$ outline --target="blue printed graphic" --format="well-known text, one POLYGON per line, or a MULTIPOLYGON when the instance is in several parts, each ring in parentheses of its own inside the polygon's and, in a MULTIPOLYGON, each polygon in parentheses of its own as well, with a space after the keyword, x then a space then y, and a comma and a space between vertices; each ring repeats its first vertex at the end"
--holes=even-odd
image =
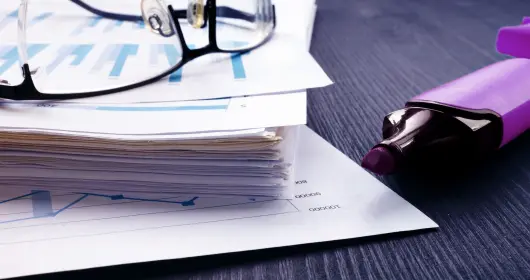
POLYGON ((85 45, 67 45, 62 47, 58 52, 56 59, 46 67, 46 73, 50 74, 66 59, 71 56, 74 56, 74 60, 69 65, 76 66, 80 65, 93 48, 94 45, 87 44, 85 45))
POLYGON ((195 206, 195 201, 200 197, 194 197, 188 200, 177 201, 162 199, 149 199, 129 197, 121 195, 105 195, 93 193, 72 193, 70 194, 78 196, 65 206, 56 210, 53 209, 51 192, 47 191, 36 190, 26 194, 2 201, 0 201, 0 205, 24 199, 31 199, 32 207, 32 216, 28 217, 11 220, 0 221, 0 224, 3 224, 36 219, 52 217, 56 217, 61 213, 70 209, 80 202, 89 197, 99 197, 103 199, 107 199, 113 201, 119 201, 123 200, 145 202, 177 204, 186 207, 195 206))
MULTIPOLYGON (((105 50, 93 66, 92 71, 100 71, 108 64, 114 64, 108 76, 113 78, 120 77, 130 58, 137 55, 139 50, 139 45, 135 44, 120 44, 110 46, 105 50)), ((86 44, 84 45, 66 45, 61 47, 56 56, 50 58, 50 63, 46 67, 46 73, 51 74, 67 60, 71 57, 75 58, 70 62, 70 66, 78 66, 85 62, 86 58, 96 45, 86 44)), ((181 49, 177 46, 173 44, 166 44, 156 45, 151 45, 149 62, 161 69, 165 70, 176 65, 180 62, 182 55, 181 49), (166 64, 169 68, 163 68, 166 64)), ((99 28, 97 30, 107 33, 116 31, 123 26, 124 21, 108 21, 103 27, 101 22, 103 18, 99 16, 89 17, 72 31, 71 35, 76 36, 81 35, 89 29, 99 28)), ((0 75, 4 73, 12 67, 19 59, 16 46, 9 46, 5 48, 0 47, 0 75)), ((244 56, 247 54, 232 54, 230 58, 232 68, 233 78, 237 80, 247 78, 247 72, 244 66, 244 56)), ((7 14, 4 14, 0 21, 0 32, 8 25, 16 22, 18 15, 18 9, 7 14)), ((29 26, 33 26, 49 19, 55 14, 51 12, 44 12, 32 18, 29 22, 29 26)), ((28 47, 28 59, 29 59, 41 52, 48 45, 32 45, 28 47)), ((181 68, 169 75, 169 83, 178 83, 182 82, 183 69, 181 68)), ((144 21, 132 22, 134 29, 146 29, 144 21)), ((246 42, 224 42, 231 45, 231 47, 242 47, 246 45, 246 42)), ((218 29, 223 29, 223 24, 219 23, 218 29)), ((194 49, 195 45, 189 45, 189 49, 194 49)))
POLYGON ((106 47, 102 54, 100 56, 96 63, 92 69, 92 71, 97 72, 99 72, 108 61, 109 59, 116 58, 118 55, 120 50, 120 46, 118 45, 111 45, 107 47, 106 47))
MULTIPOLYGON (((176 65, 179 62, 182 55, 180 51, 177 51, 176 47, 173 45, 166 45, 165 44, 164 49, 167 59, 167 61, 171 67, 176 65)), ((169 77, 169 82, 171 83, 180 82, 182 79, 182 68, 180 68, 180 69, 172 73, 169 77)))
POLYGON ((124 21, 115 20, 117 21, 113 21, 109 22, 107 26, 105 27, 104 32, 107 33, 111 31, 116 27, 119 27, 123 25, 124 21))
MULTIPOLYGON (((4 74, 4 73, 19 61, 19 57, 18 50, 16 46, 10 46, 12 47, 3 48, 3 50, 0 50, 0 60, 3 60, 3 64, 0 65, 0 75, 4 74)), ((45 49, 49 45, 43 44, 33 44, 28 47, 27 51, 28 59, 30 59, 45 49)))
POLYGON ((150 112, 173 111, 190 111, 213 110, 224 110, 228 109, 228 105, 211 105, 209 106, 172 106, 150 107, 134 107, 112 106, 100 106, 95 108, 96 110, 109 111, 123 111, 150 112))
MULTIPOLYGON (((158 59, 160 55, 165 55, 167 60, 168 65, 168 69, 174 66, 181 61, 182 54, 181 50, 177 48, 174 44, 161 44, 159 45, 153 45, 151 50, 150 63, 152 65, 159 65, 159 61, 158 59)), ((181 82, 182 78, 182 67, 169 76, 169 83, 176 83, 181 82)), ((195 48, 194 44, 187 46, 191 49, 195 48)))
POLYGON ((44 104, 13 101, 0 101, 0 106, 4 106, 6 107, 10 106, 34 108, 35 107, 52 107, 56 109, 65 109, 88 110, 131 112, 150 112, 173 111, 194 111, 217 110, 227 110, 230 98, 215 98, 209 100, 224 100, 225 102, 216 104, 206 105, 192 105, 170 106, 98 106, 69 103, 56 104, 45 102, 44 104))
POLYGON ((145 27, 145 22, 143 21, 137 21, 136 24, 134 24, 135 29, 144 29, 145 27))
MULTIPOLYGON (((246 77, 246 73, 243 62, 242 57, 243 56, 249 54, 247 53, 243 54, 233 54, 231 57, 232 66, 233 70, 233 74, 235 79, 245 79, 246 77)), ((235 42, 231 42, 231 47, 236 48, 242 48, 248 44, 247 42, 241 42, 233 41, 235 42)))
POLYGON ((103 66, 109 62, 114 63, 114 65, 108 77, 119 77, 126 63, 128 58, 137 54, 138 50, 138 44, 120 44, 118 45, 112 45, 108 46, 102 55, 96 63, 92 70, 95 71, 100 71, 103 67, 103 66))
POLYGON ((45 13, 43 13, 37 16, 30 21, 29 26, 32 26, 47 19, 53 15, 53 13, 49 12, 45 13))
POLYGON ((129 56, 133 56, 137 54, 138 49, 138 45, 127 44, 125 45, 121 45, 121 49, 116 59, 115 58, 115 63, 113 68, 111 71, 110 76, 113 77, 119 77, 127 60, 129 56))
POLYGON ((102 17, 96 16, 97 17, 93 17, 85 22, 79 25, 71 34, 72 36, 76 36, 82 34, 85 30, 87 28, 93 28, 97 26, 98 24, 102 19, 102 17))
POLYGON ((17 46, 9 45, 4 45, 0 46, 0 57, 3 57, 8 52, 12 50, 12 48, 17 48, 17 46))
MULTIPOLYGON (((17 21, 18 17, 18 10, 16 10, 6 15, 0 22, 0 32, 4 30, 10 23, 13 23, 17 21)), ((34 18, 29 22, 28 26, 34 26, 34 25, 47 19, 53 15, 53 13, 49 12, 45 13, 43 13, 39 15, 34 18)))
POLYGON ((10 24, 8 23, 14 22, 17 20, 18 16, 18 10, 15 10, 4 17, 0 22, 0 32, 3 31, 4 28, 10 24))

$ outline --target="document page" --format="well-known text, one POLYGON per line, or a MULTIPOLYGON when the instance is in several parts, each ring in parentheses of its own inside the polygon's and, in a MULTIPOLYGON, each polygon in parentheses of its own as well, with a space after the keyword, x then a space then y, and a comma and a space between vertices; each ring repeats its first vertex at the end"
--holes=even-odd
POLYGON ((154 103, 100 104, 83 104, 72 102, 50 102, 10 101, 0 102, 0 129, 4 130, 59 131, 65 131, 89 134, 125 134, 139 136, 191 133, 210 131, 225 131, 298 125, 306 123, 306 91, 280 94, 225 98, 220 99, 154 103))
POLYGON ((182 258, 354 238, 437 227, 434 222, 308 128, 302 125, 300 132, 295 165, 296 193, 293 199, 271 199, 252 197, 230 198, 217 198, 205 196, 147 194, 143 195, 122 193, 59 193, 42 189, 34 191, 22 192, 0 187, 0 278, 4 278, 151 261, 182 258))

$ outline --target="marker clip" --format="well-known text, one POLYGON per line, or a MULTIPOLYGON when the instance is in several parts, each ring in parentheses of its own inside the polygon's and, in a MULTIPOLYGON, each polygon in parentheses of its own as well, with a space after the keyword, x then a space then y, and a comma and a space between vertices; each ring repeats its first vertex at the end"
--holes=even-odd
POLYGON ((521 25, 513 26, 502 27, 499 31, 497 37, 496 47, 498 52, 504 54, 519 58, 526 58, 530 59, 530 17, 525 17, 523 20, 521 25))

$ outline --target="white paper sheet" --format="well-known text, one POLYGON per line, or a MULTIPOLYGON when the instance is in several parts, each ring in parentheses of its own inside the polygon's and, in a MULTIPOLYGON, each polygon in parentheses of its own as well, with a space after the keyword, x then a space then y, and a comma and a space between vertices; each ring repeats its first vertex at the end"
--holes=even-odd
POLYGON ((157 260, 174 259, 344 239, 437 227, 435 223, 309 129, 303 125, 300 134, 296 171, 296 198, 292 200, 278 200, 243 198, 217 198, 186 196, 165 196, 129 194, 117 194, 113 197, 108 196, 51 193, 43 192, 23 197, 24 193, 3 189, 0 194, 0 278, 4 278, 157 260))
POLYGON ((58 103, 26 102, 5 102, 0 109, 0 129, 20 129, 69 131, 87 134, 93 133, 141 135, 190 133, 205 131, 219 131, 240 130, 267 127, 275 127, 297 125, 306 123, 306 92, 301 92, 281 94, 252 96, 210 100, 132 104, 84 104, 65 102, 58 103))

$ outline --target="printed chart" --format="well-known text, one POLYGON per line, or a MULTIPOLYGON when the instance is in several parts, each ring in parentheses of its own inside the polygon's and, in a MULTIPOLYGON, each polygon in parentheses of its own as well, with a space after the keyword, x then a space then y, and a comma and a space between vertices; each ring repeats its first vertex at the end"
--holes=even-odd
POLYGON ((219 198, 188 196, 157 197, 152 195, 147 196, 106 195, 91 193, 54 193, 40 190, 26 193, 18 192, 2 193, 0 200, 0 240, 0 244, 37 241, 39 240, 78 236, 86 236, 140 230, 217 222, 228 220, 250 218, 258 216, 291 213, 299 211, 289 200, 282 200, 246 198, 219 198))
MULTIPOLYGON (((45 59, 39 61, 46 75, 52 75, 59 66, 66 64, 70 69, 85 66, 84 64, 91 64, 87 69, 91 74, 98 73, 104 70, 108 78, 118 78, 122 75, 124 67, 130 61, 138 65, 148 65, 153 68, 157 69, 161 72, 177 65, 182 55, 182 51, 176 38, 169 43, 159 43, 151 37, 143 24, 103 19, 99 17, 94 17, 79 24, 69 36, 70 40, 60 43, 65 39, 43 43, 34 43, 39 40, 37 36, 32 37, 33 33, 28 31, 28 57, 31 61, 39 56, 45 56, 45 59), (153 43, 120 43, 115 41, 107 44, 101 44, 97 34, 105 34, 115 32, 111 36, 122 33, 121 37, 148 38, 140 41, 145 41, 153 43), (136 57, 145 53, 141 59, 146 61, 132 60, 136 57), (78 43, 78 41, 97 41, 90 43, 78 43), (107 63, 111 65, 110 69, 104 68, 107 63), (92 31, 87 34, 82 34, 88 30, 92 31)), ((0 47, 0 75, 4 74, 9 70, 19 65, 19 55, 16 42, 18 37, 13 32, 11 40, 3 39, 3 43, 0 47)), ((246 79, 246 74, 243 55, 231 54, 230 59, 233 79, 246 79)), ((5 15, 0 15, 0 33, 4 29, 16 30, 16 11, 5 15)), ((169 76, 169 83, 179 83, 182 78, 182 69, 169 76)), ((30 26, 34 25, 51 17, 54 13, 43 13, 35 18, 30 26)), ((247 42, 239 41, 232 41, 222 43, 237 46, 244 46, 247 42)), ((187 47, 191 49, 198 48, 195 44, 188 42, 187 47)))

